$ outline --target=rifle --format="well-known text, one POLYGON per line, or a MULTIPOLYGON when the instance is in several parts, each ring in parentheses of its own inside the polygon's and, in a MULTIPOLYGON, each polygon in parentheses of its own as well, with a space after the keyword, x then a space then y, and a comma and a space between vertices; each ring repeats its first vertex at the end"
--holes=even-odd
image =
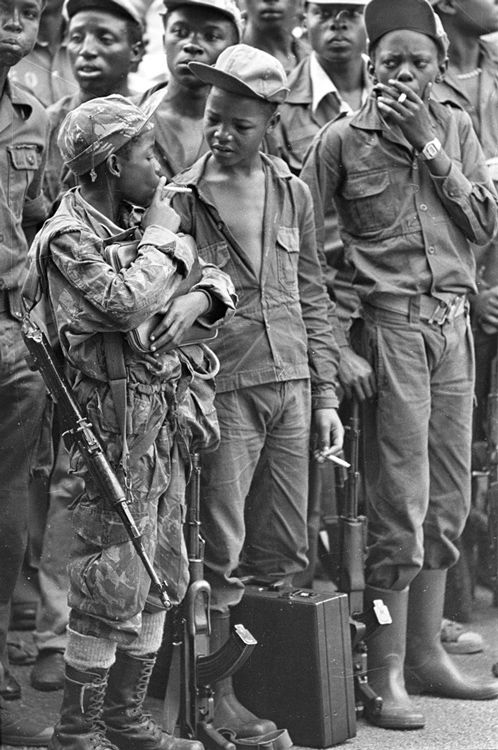
POLYGON ((30 356, 28 360, 31 368, 39 371, 52 398, 58 405, 62 423, 64 428, 63 438, 68 437, 76 444, 103 498, 105 498, 120 517, 132 543, 144 566, 151 581, 152 590, 158 595, 165 609, 170 609, 171 605, 165 582, 160 580, 144 548, 141 535, 129 509, 126 494, 109 463, 103 450, 92 430, 92 426, 80 410, 54 352, 42 330, 36 326, 27 314, 23 317, 22 334, 30 356))
MULTIPOLYGON (((346 453, 350 465, 347 471, 341 467, 335 467, 336 491, 330 509, 331 513, 325 514, 323 519, 328 539, 326 553, 322 558, 323 567, 340 591, 348 594, 349 601, 351 637, 353 653, 353 671, 357 714, 362 715, 365 703, 369 704, 371 713, 379 713, 382 708, 382 698, 376 694, 368 684, 367 669, 367 648, 366 641, 379 626, 390 621, 387 608, 378 606, 363 611, 363 596, 365 587, 364 570, 364 555, 366 535, 366 517, 359 514, 359 499, 360 477, 359 465, 360 431, 360 407, 357 399, 352 400, 349 421, 346 427, 346 453)), ((322 539, 322 550, 325 546, 322 539)))
POLYGON ((177 716, 181 737, 200 740, 207 750, 236 750, 236 745, 213 727, 214 711, 214 683, 232 675, 243 665, 257 644, 256 640, 242 624, 232 625, 230 638, 214 653, 209 653, 211 627, 210 622, 210 585, 204 578, 204 543, 200 528, 200 454, 194 451, 191 455, 191 475, 187 490, 186 538, 189 561, 190 583, 184 600, 176 613, 175 633, 171 669, 164 703, 163 724, 166 730, 174 733, 177 716), (180 695, 175 691, 180 684, 180 695))

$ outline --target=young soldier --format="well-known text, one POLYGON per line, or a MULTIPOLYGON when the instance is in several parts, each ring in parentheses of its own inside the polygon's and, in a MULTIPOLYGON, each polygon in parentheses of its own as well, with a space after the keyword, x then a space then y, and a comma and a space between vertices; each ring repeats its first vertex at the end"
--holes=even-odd
MULTIPOLYGON (((2 563, 0 567, 0 682, 3 688, 9 676, 6 644, 10 615, 10 604, 26 548, 27 536, 29 474, 40 426, 45 399, 43 381, 27 367, 26 350, 22 341, 20 289, 24 280, 28 241, 34 235, 34 227, 46 217, 46 206, 41 190, 48 121, 42 107, 34 97, 8 80, 9 71, 34 48, 44 3, 40 0, 13 0, 0 4, 0 206, 2 221, 0 240, 0 423, 0 503, 1 523, 0 546, 2 563)), ((51 732, 28 717, 26 706, 22 713, 10 708, 0 698, 0 741, 2 745, 45 745, 51 732)))
POLYGON ((55 201, 63 191, 76 185, 75 180, 64 167, 57 143, 59 128, 66 115, 80 104, 93 98, 116 94, 127 96, 131 94, 128 84, 128 75, 141 58, 143 45, 143 21, 131 0, 65 0, 64 11, 69 18, 67 49, 79 91, 63 98, 49 108, 50 130, 48 158, 46 174, 45 191, 51 201, 55 201))
POLYGON ((391 611, 392 625, 384 626, 369 640, 369 673, 373 688, 385 699, 382 713, 369 719, 382 727, 408 729, 424 726, 424 716, 412 706, 405 687, 405 672, 408 690, 466 699, 498 698, 498 683, 472 682, 459 672, 441 645, 440 632, 447 569, 458 559, 455 544, 469 511, 471 426, 473 391, 473 354, 466 296, 474 291, 475 264, 469 242, 485 245, 497 230, 496 196, 468 115, 431 101, 431 88, 446 69, 446 46, 434 12, 426 0, 406 0, 399 5, 388 0, 371 0, 365 16, 375 91, 359 113, 326 126, 310 150, 302 172, 314 197, 320 243, 324 208, 333 199, 337 206, 346 255, 354 267, 355 286, 363 302, 363 321, 357 349, 373 373, 377 394, 365 427, 370 454, 366 468, 369 532, 366 600, 383 599, 391 611))
POLYGON ((305 4, 304 21, 312 53, 298 64, 289 77, 290 93, 280 112, 281 155, 295 174, 299 174, 305 154, 313 139, 322 127, 343 112, 349 113, 359 108, 364 102, 371 87, 366 58, 366 36, 363 14, 366 0, 341 0, 334 2, 327 0, 319 0, 305 4))
MULTIPOLYGON (((211 151, 174 179, 178 184, 192 187, 192 195, 176 194, 173 200, 184 230, 194 232, 201 257, 222 267, 233 279, 241 301, 236 318, 212 346, 222 359, 215 400, 221 429, 220 449, 203 457, 202 526, 206 544, 206 575, 212 587, 212 637, 214 649, 228 638, 230 609, 243 595, 242 575, 288 580, 306 565, 306 514, 310 415, 312 411, 321 451, 340 450, 343 431, 335 410, 337 403, 334 387, 337 349, 327 318, 327 302, 316 252, 311 200, 306 186, 279 160, 260 153, 261 141, 277 120, 277 105, 283 101, 288 91, 284 69, 274 57, 242 43, 224 50, 214 67, 198 62, 189 66, 202 82, 212 86, 206 105, 205 136, 211 151)), ((262 733, 274 728, 271 722, 258 719, 237 702, 230 678, 215 685, 215 726, 232 728, 240 738, 262 733)))
POLYGON ((156 155, 161 167, 161 173, 170 179, 178 172, 192 165, 208 149, 203 133, 203 115, 209 87, 193 75, 188 66, 193 60, 213 66, 222 50, 240 41, 242 26, 241 14, 234 0, 164 0, 166 12, 163 17, 164 31, 164 44, 169 77, 169 82, 155 87, 146 93, 140 103, 147 102, 152 95, 159 96, 162 90, 164 95, 153 116, 156 133, 156 155))
MULTIPOLYGON (((213 267, 204 268, 202 279, 184 296, 172 299, 181 280, 188 275, 194 260, 192 244, 174 234, 180 221, 163 196, 164 178, 160 182, 153 153, 154 131, 141 110, 120 95, 88 101, 67 116, 58 137, 64 161, 79 178, 81 186, 66 193, 56 213, 38 235, 34 250, 39 262, 46 263, 49 292, 62 350, 74 370, 73 387, 78 402, 91 421, 110 462, 128 492, 130 510, 142 534, 145 549, 157 567, 159 578, 166 580, 172 603, 181 601, 187 585, 188 570, 182 528, 185 481, 185 452, 180 449, 190 439, 182 415, 186 414, 192 367, 175 348, 186 330, 201 315, 207 324, 233 313, 234 296, 229 278, 213 267), (105 245, 131 225, 139 238, 136 260, 127 268, 116 272, 105 258, 105 245), (130 331, 153 314, 167 309, 155 332, 150 354, 135 352, 124 335, 117 337, 117 345, 109 346, 109 333, 130 331), (122 359, 125 411, 110 384, 114 364, 122 359), (144 214, 130 207, 150 206, 144 214), (126 424, 125 436, 119 425, 126 424)), ((163 632, 164 610, 151 593, 147 574, 115 512, 107 508, 77 450, 71 461, 85 481, 85 491, 71 512, 74 532, 69 567, 69 620, 64 693, 60 717, 50 748, 115 748, 122 750, 199 750, 201 744, 176 739, 162 731, 141 709, 163 632)))

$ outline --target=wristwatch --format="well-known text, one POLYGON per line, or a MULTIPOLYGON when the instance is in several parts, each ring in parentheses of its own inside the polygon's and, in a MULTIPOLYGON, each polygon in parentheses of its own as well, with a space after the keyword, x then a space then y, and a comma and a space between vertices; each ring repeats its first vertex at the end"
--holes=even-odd
POLYGON ((426 143, 420 152, 420 158, 426 161, 431 160, 435 158, 440 154, 442 149, 442 145, 439 139, 436 136, 435 138, 426 143))

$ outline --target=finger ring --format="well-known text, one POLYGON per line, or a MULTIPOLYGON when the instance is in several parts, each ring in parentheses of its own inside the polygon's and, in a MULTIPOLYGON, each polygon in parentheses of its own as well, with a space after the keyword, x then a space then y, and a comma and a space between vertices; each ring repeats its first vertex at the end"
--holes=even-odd
POLYGON ((397 100, 398 103, 402 104, 407 100, 407 96, 406 93, 402 92, 399 96, 397 100))

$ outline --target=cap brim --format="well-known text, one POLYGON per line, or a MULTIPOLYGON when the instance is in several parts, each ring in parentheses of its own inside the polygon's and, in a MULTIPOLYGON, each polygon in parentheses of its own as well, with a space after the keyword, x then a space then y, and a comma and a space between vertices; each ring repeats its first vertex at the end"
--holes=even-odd
POLYGON ((215 86, 231 93, 263 101, 269 101, 257 94, 248 86, 237 78, 204 63, 192 62, 187 67, 202 81, 207 84, 215 86))

